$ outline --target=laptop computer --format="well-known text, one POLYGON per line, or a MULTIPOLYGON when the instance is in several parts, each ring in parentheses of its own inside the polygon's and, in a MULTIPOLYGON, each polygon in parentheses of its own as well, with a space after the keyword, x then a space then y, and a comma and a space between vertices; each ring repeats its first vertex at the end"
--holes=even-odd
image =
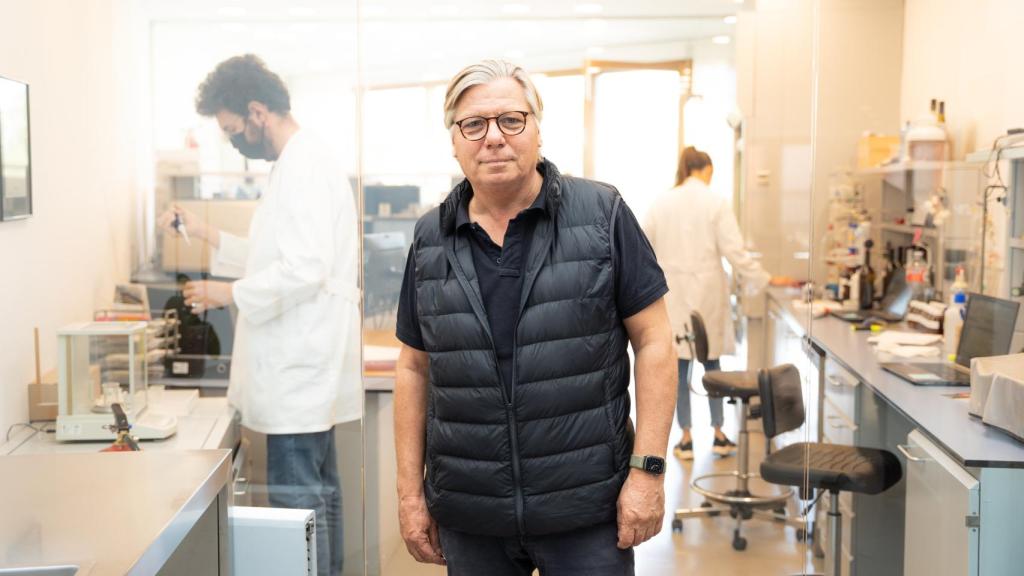
POLYGON ((970 386, 970 366, 972 358, 1002 355, 1009 353, 1020 306, 1017 302, 971 293, 968 300, 965 319, 956 355, 956 362, 944 361, 940 363, 880 363, 882 368, 915 385, 970 386))
POLYGON ((889 282, 886 293, 880 304, 880 309, 844 311, 830 311, 830 315, 845 321, 853 323, 861 323, 870 318, 875 318, 890 322, 900 322, 907 313, 914 289, 907 284, 904 274, 900 268, 889 282))

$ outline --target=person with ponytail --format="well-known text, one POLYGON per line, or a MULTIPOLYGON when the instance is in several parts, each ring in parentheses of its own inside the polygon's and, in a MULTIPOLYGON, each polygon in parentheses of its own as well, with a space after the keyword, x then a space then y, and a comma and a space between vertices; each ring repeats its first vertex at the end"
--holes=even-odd
MULTIPOLYGON (((660 194, 648 210, 643 228, 667 277, 669 289, 666 299, 677 348, 679 377, 676 417, 684 435, 672 450, 681 459, 693 459, 693 447, 691 435, 690 390, 686 377, 691 357, 689 346, 678 337, 687 333, 691 311, 697 310, 704 319, 709 343, 709 360, 703 367, 708 371, 720 369, 719 358, 736 351, 729 297, 729 282, 721 259, 729 260, 733 272, 749 294, 757 293, 769 282, 771 276, 747 253, 729 199, 710 190, 713 167, 710 157, 690 145, 683 150, 678 164, 675 187, 660 194)), ((713 452, 726 457, 735 452, 735 444, 723 434, 723 407, 721 398, 708 398, 714 431, 713 452)))

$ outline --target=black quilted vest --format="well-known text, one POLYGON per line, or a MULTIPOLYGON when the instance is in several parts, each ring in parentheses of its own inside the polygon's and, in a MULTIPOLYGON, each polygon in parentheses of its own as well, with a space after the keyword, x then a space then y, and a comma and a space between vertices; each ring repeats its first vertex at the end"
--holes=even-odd
POLYGON ((499 537, 551 534, 615 520, 617 496, 627 474, 633 438, 630 421, 628 338, 615 303, 611 222, 621 200, 615 188, 599 183, 559 175, 554 165, 544 161, 538 167, 548 181, 547 214, 539 217, 527 258, 514 350, 514 382, 511 395, 504 392, 468 238, 455 232, 456 209, 471 190, 466 180, 454 188, 443 204, 420 219, 415 231, 416 289, 418 315, 429 366, 425 493, 431 515, 446 529, 499 537))

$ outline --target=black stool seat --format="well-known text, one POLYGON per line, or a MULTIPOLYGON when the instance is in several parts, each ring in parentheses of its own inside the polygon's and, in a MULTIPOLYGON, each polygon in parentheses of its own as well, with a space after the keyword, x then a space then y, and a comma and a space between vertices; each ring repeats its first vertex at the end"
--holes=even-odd
POLYGON ((704 387, 710 397, 724 397, 741 398, 746 400, 759 395, 758 380, 758 371, 728 371, 711 371, 705 373, 702 380, 704 387))
POLYGON ((761 463, 761 475, 764 480, 778 484, 802 487, 806 482, 809 487, 833 491, 846 491, 867 494, 876 494, 884 491, 901 480, 902 472, 900 463, 896 456, 885 450, 831 444, 811 443, 795 443, 771 454, 761 463))

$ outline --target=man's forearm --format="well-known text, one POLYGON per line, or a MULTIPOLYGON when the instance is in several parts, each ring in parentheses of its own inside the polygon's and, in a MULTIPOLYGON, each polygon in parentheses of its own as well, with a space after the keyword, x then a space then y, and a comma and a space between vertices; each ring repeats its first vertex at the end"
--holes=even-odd
POLYGON ((664 456, 667 447, 677 395, 677 363, 669 338, 648 343, 635 352, 636 362, 635 374, 637 426, 633 454, 664 456))
POLYGON ((427 376, 416 368, 399 366, 396 372, 394 425, 397 465, 397 488, 399 497, 418 496, 422 495, 423 487, 427 394, 427 376))

